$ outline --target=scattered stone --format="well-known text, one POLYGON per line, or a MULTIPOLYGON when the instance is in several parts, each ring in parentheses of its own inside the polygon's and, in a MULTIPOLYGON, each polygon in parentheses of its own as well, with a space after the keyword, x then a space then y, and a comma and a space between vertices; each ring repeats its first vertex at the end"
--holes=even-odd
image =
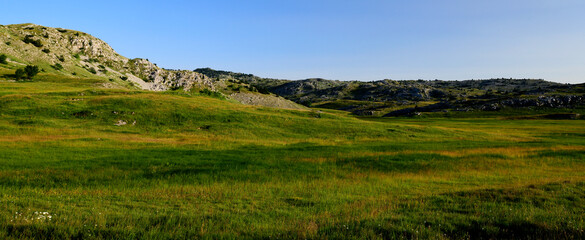
POLYGON ((118 122, 113 125, 120 126, 122 126, 127 124, 128 123, 122 120, 118 120, 118 122))

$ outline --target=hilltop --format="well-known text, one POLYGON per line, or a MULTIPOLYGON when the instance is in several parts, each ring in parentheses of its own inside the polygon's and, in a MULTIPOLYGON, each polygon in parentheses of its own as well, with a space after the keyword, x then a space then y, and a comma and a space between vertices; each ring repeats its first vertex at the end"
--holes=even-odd
POLYGON ((46 73, 70 77, 106 79, 110 82, 102 86, 107 87, 117 87, 155 91, 180 90, 196 93, 200 92, 222 95, 227 98, 238 99, 246 104, 298 109, 303 109, 303 107, 271 94, 259 94, 256 89, 248 84, 232 80, 212 78, 197 72, 185 70, 169 70, 161 68, 147 59, 138 58, 134 59, 129 59, 117 53, 105 42, 86 33, 69 29, 53 28, 32 24, 19 24, 15 25, 0 26, 0 54, 6 54, 8 64, 0 67, 14 69, 30 64, 38 66, 46 73))

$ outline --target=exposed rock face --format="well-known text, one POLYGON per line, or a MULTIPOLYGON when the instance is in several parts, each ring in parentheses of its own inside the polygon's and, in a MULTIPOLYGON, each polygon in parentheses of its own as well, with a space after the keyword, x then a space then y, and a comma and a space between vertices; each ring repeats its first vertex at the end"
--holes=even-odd
POLYGON ((160 68, 146 59, 134 59, 129 61, 129 67, 134 75, 142 77, 145 83, 146 83, 144 89, 156 91, 163 91, 165 90, 182 88, 187 91, 194 87, 201 89, 209 89, 216 92, 218 85, 224 86, 225 84, 220 81, 214 81, 211 79, 200 73, 183 70, 184 71, 176 70, 168 70, 160 68))
POLYGON ((504 106, 511 107, 537 107, 560 108, 567 108, 574 107, 580 105, 585 105, 585 96, 563 95, 565 96, 540 96, 536 99, 509 99, 500 101, 499 104, 504 106))
POLYGON ((1 52, 13 57, 15 61, 33 64, 59 64, 63 66, 62 74, 70 74, 75 71, 76 75, 89 77, 93 75, 115 79, 126 78, 142 89, 146 90, 161 91, 181 88, 188 91, 193 87, 215 91, 219 85, 224 86, 225 84, 213 80, 202 74, 190 71, 179 71, 162 69, 146 59, 129 59, 118 54, 105 42, 88 34, 72 30, 45 27, 33 24, 20 24, 18 25, 0 26, 1 52), (40 47, 24 42, 25 37, 40 42, 40 47), (9 41, 10 45, 4 44, 9 41))

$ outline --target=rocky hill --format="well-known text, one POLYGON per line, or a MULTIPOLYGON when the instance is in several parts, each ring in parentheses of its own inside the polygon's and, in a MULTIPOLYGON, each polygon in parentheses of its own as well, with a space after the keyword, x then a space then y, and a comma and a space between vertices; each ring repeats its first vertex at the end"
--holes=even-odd
POLYGON ((572 108, 585 105, 585 86, 581 84, 572 85, 550 82, 540 79, 498 79, 451 81, 434 80, 430 81, 420 80, 397 81, 393 80, 383 80, 366 82, 358 81, 341 81, 321 79, 316 78, 296 81, 261 78, 253 75, 208 69, 196 69, 195 71, 206 75, 220 78, 237 79, 249 84, 259 90, 279 95, 303 105, 349 111, 358 115, 395 116, 415 115, 423 112, 456 111, 497 111, 507 108, 572 108))
MULTIPOLYGON (((255 88, 244 82, 210 77, 198 72, 183 70, 169 70, 161 68, 147 59, 129 59, 117 53, 105 42, 86 33, 73 30, 46 27, 33 24, 12 25, 0 26, 0 54, 6 55, 9 63, 6 67, 15 69, 29 64, 39 66, 44 72, 69 76, 75 76, 89 78, 99 78, 108 79, 112 84, 123 86, 155 91, 176 90, 181 89, 185 91, 197 92, 202 90, 220 93, 226 97, 233 96, 239 96, 242 91, 245 96, 261 95, 255 88)), ((288 101, 275 95, 257 97, 240 97, 236 99, 245 99, 245 104, 258 105, 266 105, 266 99, 271 99, 278 102, 288 101), (253 99, 265 99, 260 102, 253 101, 253 99)), ((289 103, 280 105, 290 108, 304 108, 290 101, 289 103)))

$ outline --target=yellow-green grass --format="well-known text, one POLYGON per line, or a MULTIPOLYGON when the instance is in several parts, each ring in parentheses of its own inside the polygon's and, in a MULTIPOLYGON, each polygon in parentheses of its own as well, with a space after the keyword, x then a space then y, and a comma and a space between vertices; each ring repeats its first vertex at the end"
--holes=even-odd
POLYGON ((16 82, 0 79, 0 239, 84 239, 101 238, 114 239, 275 238, 310 238, 325 239, 348 238, 427 238, 436 239, 485 238, 583 238, 585 199, 585 127, 582 120, 503 120, 498 118, 432 119, 358 119, 336 111, 298 111, 247 106, 225 100, 176 92, 160 93, 103 88, 103 81, 42 75, 32 81, 16 82))

